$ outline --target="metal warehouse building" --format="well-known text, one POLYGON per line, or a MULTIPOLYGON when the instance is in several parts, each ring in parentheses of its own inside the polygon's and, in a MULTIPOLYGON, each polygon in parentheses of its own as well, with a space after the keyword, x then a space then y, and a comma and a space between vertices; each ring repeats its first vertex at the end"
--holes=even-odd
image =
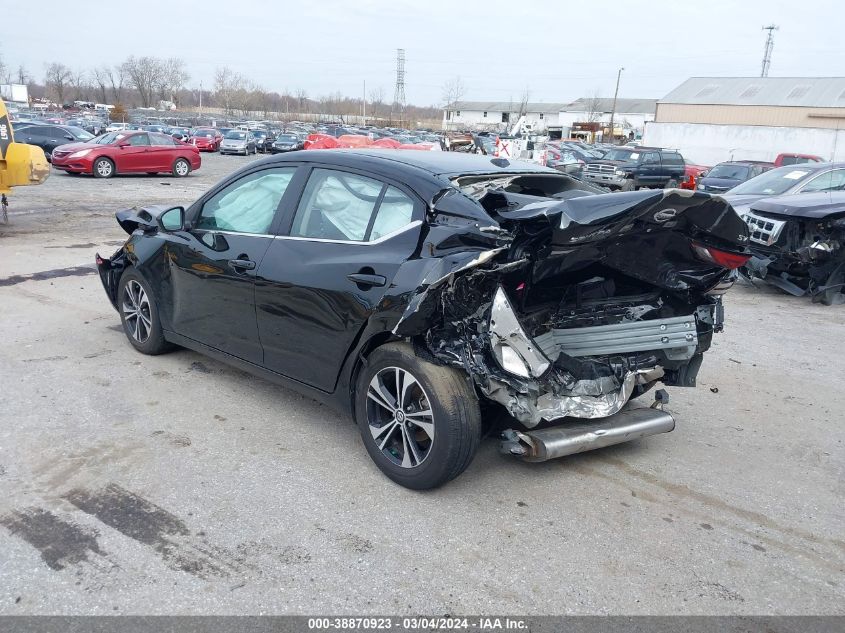
POLYGON ((845 160, 845 78, 785 78, 695 77, 688 80, 657 102, 655 121, 646 125, 644 144, 680 149, 686 158, 698 163, 711 165, 726 160, 771 160, 783 151, 818 155, 829 160, 845 160))

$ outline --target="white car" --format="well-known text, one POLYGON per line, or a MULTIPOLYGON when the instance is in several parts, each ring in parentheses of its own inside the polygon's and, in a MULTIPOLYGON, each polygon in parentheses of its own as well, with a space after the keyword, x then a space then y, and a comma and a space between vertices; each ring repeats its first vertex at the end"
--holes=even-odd
POLYGON ((130 128, 130 124, 126 123, 110 123, 106 128, 106 132, 111 132, 124 131, 130 128))

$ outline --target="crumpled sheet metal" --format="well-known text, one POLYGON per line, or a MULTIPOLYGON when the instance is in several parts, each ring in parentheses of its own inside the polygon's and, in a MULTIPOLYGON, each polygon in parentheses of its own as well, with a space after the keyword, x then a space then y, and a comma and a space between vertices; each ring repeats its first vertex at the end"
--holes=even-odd
MULTIPOLYGON (((619 386, 618 380, 616 390, 598 395, 558 395, 548 392, 534 398, 528 394, 516 393, 494 380, 488 380, 488 389, 481 388, 487 397, 502 404, 512 416, 528 428, 533 428, 544 420, 553 420, 569 416, 590 419, 608 417, 620 411, 629 400, 636 384, 646 384, 660 378, 664 373, 661 367, 628 372, 619 386)), ((585 392, 591 390, 588 385, 581 384, 596 381, 578 381, 577 386, 578 391, 585 392)), ((601 385, 594 385, 596 392, 608 388, 609 382, 601 385)))

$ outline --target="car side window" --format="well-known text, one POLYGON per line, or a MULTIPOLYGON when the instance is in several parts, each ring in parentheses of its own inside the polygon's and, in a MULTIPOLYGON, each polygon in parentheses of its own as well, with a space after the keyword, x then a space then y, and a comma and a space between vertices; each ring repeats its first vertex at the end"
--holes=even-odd
POLYGON ((830 190, 832 183, 832 176, 833 172, 827 172, 817 176, 806 183, 801 189, 801 193, 826 191, 830 190))
POLYGON ((801 189, 801 193, 841 190, 845 189, 845 170, 839 169, 822 174, 811 180, 801 189))
POLYGON ((166 135, 158 133, 153 133, 149 135, 152 143, 152 145, 161 146, 175 146, 176 144, 174 140, 170 137, 166 135))
POLYGON ((352 241, 362 241, 366 239, 370 221, 386 186, 382 183, 373 179, 345 172, 319 168, 314 170, 310 176, 295 216, 291 232, 293 236, 352 241))
POLYGON ((204 203, 196 225, 196 229, 230 231, 254 234, 268 234, 280 201, 296 170, 296 166, 263 170, 247 175, 217 193, 204 203))
POLYGON ((377 211, 368 239, 375 240, 401 229, 408 225, 412 221, 414 206, 414 201, 404 193, 393 186, 389 186, 385 192, 377 211))
POLYGON ((129 145, 134 146, 150 146, 150 140, 148 134, 135 134, 130 136, 128 140, 129 145))
POLYGON ((660 160, 659 158, 659 154, 655 152, 651 152, 645 154, 642 161, 642 164, 659 164, 660 160))

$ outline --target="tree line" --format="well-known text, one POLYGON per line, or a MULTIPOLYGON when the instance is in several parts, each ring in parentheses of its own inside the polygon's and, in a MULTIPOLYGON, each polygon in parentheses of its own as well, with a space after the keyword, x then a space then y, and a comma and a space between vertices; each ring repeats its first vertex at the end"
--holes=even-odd
POLYGON ((134 107, 158 107, 161 101, 174 103, 179 109, 196 109, 200 107, 219 110, 228 115, 245 115, 252 112, 271 113, 317 113, 337 116, 366 114, 368 118, 415 120, 439 118, 440 108, 405 105, 401 112, 399 106, 385 101, 383 88, 379 87, 370 91, 364 104, 364 97, 348 97, 337 91, 311 98, 305 89, 279 92, 267 90, 260 84, 228 67, 217 67, 212 86, 191 88, 187 86, 191 78, 184 61, 179 58, 160 58, 148 56, 129 56, 122 63, 75 69, 57 61, 46 63, 41 82, 22 65, 15 69, 7 67, 0 58, 0 83, 18 83, 27 85, 31 98, 51 100, 60 105, 78 100, 134 107))

